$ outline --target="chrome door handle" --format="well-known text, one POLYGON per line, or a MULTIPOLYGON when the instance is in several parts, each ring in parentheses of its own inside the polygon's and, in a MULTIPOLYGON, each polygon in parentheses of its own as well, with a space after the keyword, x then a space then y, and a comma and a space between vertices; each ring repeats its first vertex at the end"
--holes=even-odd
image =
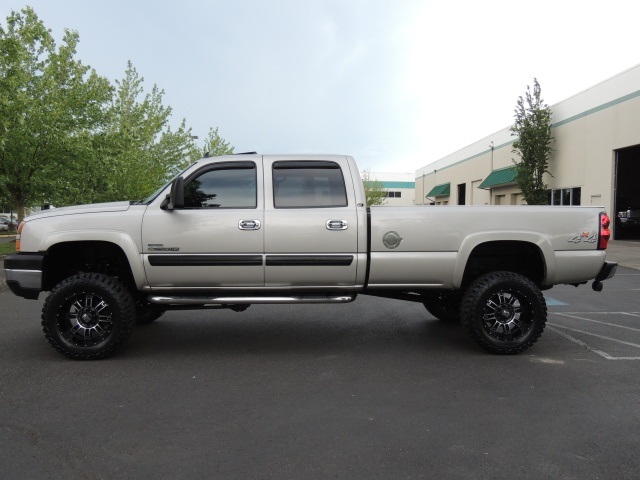
POLYGON ((348 227, 348 222, 345 220, 328 220, 326 223, 326 228, 329 230, 346 230, 348 227))
POLYGON ((238 228, 241 230, 259 230, 261 227, 261 222, 258 220, 240 220, 238 224, 238 228))

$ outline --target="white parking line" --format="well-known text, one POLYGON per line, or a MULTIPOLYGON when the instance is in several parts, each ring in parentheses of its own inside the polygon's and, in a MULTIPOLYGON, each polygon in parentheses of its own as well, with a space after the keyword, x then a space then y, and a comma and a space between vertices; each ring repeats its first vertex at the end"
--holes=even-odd
MULTIPOLYGON (((595 311, 591 312, 562 312, 563 314, 580 315, 614 315, 618 314, 621 315, 625 315, 640 316, 640 312, 614 312, 608 311, 604 312, 600 311, 595 311)), ((554 314, 560 314, 557 312, 551 312, 554 314)))
POLYGON ((636 291, 640 291, 640 289, 636 288, 607 288, 607 292, 621 292, 636 291))
POLYGON ((597 354, 608 360, 640 360, 640 357, 615 357, 603 351, 595 349, 586 343, 568 334, 556 329, 560 328, 584 334, 589 335, 634 347, 640 348, 640 345, 635 344, 592 333, 566 327, 548 322, 547 325, 557 328, 549 328, 551 330, 565 338, 587 349, 588 350, 597 354))
MULTIPOLYGON (((611 326, 618 328, 640 332, 640 328, 634 328, 616 324, 612 323, 595 320, 565 313, 554 312, 554 315, 556 315, 576 319, 594 323, 611 326)), ((624 312, 620 312, 617 314, 624 314, 624 312)))

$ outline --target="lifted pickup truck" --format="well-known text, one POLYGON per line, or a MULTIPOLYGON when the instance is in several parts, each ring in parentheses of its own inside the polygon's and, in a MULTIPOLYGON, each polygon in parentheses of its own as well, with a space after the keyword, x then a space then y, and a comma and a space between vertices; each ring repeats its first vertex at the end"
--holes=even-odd
POLYGON ((20 225, 16 253, 5 258, 7 284, 16 295, 35 300, 41 291, 50 291, 42 309, 42 324, 46 338, 58 352, 75 359, 96 359, 113 353, 130 337, 135 324, 151 323, 169 309, 228 308, 241 312, 251 304, 288 303, 348 303, 363 294, 420 302, 438 319, 462 322, 473 340, 492 353, 511 354, 525 350, 537 341, 546 326, 547 308, 541 291, 557 284, 583 284, 593 279, 593 290, 602 290, 602 281, 614 275, 617 264, 604 261, 609 234, 609 218, 600 207, 476 206, 366 207, 363 184, 352 156, 274 156, 246 154, 199 160, 144 201, 112 203, 60 208, 32 215, 20 225))

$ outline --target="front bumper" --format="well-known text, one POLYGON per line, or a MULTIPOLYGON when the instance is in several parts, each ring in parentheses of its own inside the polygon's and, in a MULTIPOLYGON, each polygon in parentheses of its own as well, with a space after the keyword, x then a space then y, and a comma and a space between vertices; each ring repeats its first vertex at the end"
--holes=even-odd
POLYGON ((43 266, 44 254, 22 254, 18 253, 9 255, 5 258, 4 263, 6 279, 7 285, 14 294, 21 297, 29 299, 37 299, 42 289, 43 266))

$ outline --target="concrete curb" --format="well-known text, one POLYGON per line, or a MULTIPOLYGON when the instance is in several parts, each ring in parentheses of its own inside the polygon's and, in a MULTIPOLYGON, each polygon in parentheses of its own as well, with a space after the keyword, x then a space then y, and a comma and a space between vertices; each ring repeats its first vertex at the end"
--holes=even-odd
POLYGON ((4 259, 7 255, 0 255, 0 271, 1 269, 0 276, 0 292, 4 292, 4 291, 8 290, 8 286, 6 284, 6 280, 4 276, 4 259))

